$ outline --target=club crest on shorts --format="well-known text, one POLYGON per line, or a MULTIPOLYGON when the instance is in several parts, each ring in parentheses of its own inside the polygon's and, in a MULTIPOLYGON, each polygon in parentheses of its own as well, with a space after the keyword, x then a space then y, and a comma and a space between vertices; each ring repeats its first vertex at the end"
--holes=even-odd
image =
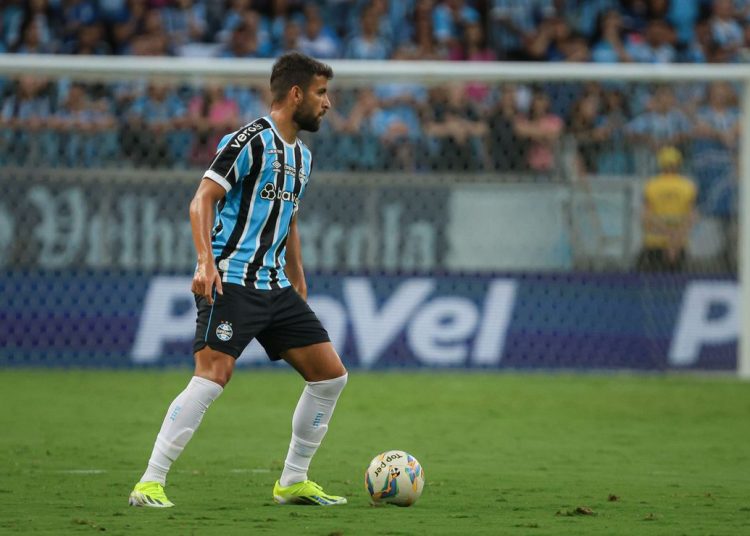
POLYGON ((226 321, 222 321, 217 327, 216 330, 216 335, 218 339, 225 342, 230 340, 233 335, 233 331, 231 323, 226 321))

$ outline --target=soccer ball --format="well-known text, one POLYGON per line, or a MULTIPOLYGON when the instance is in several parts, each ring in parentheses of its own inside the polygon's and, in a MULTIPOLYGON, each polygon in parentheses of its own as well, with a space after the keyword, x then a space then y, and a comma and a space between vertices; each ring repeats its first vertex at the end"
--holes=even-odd
POLYGON ((404 451, 396 450, 391 450, 378 455, 370 462, 365 475, 365 486, 374 505, 386 503, 402 506, 409 506, 415 503, 422 493, 424 482, 424 471, 417 459, 404 451))

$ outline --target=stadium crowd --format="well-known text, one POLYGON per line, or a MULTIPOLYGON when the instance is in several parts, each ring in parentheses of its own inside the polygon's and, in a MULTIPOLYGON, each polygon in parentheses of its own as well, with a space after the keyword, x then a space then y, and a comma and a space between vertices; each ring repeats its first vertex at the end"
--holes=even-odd
MULTIPOLYGON (((38 53, 209 56, 232 58, 270 58, 291 49, 322 58, 482 61, 496 60, 671 63, 740 62, 750 60, 750 0, 372 0, 4 0, 0 2, 1 51, 19 54, 38 53)), ((318 170, 374 170, 378 169, 523 172, 546 178, 558 174, 565 154, 574 153, 578 174, 645 174, 653 171, 653 155, 660 146, 677 146, 685 156, 687 167, 718 206, 731 204, 731 185, 735 183, 738 113, 736 89, 725 83, 649 87, 642 85, 575 83, 528 85, 453 84, 433 89, 414 84, 382 83, 368 89, 334 91, 334 107, 321 135, 314 138, 318 170)), ((84 84, 29 76, 0 82, 0 164, 21 165, 43 159, 55 166, 204 166, 211 158, 220 135, 266 112, 269 96, 263 90, 207 84, 199 87, 154 83, 84 84)))

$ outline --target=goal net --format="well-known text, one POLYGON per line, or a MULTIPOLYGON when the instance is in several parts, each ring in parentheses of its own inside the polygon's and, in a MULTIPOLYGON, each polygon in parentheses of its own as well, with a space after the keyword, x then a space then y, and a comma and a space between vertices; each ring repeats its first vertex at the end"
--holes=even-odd
MULTIPOLYGON (((659 370, 682 369, 737 370, 740 327, 741 216, 741 150, 747 70, 729 67, 664 67, 539 64, 338 61, 330 88, 332 106, 319 132, 300 135, 314 154, 314 172, 299 214, 303 256, 313 305, 348 364, 368 368, 403 366, 659 370)), ((187 206, 223 135, 269 112, 268 61, 0 56, 0 252, 3 332, 0 336, 0 365, 122 366, 189 363, 195 323, 189 280, 195 263, 187 206)), ((253 344, 240 361, 249 364, 266 363, 261 350, 253 344)))

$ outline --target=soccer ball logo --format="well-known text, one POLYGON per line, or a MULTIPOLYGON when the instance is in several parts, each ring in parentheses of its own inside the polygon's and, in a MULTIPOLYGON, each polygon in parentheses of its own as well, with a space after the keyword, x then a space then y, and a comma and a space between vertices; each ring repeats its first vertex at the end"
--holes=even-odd
POLYGON ((373 504, 377 505, 386 503, 401 506, 409 506, 415 503, 422 493, 424 482, 424 471, 417 459, 404 451, 392 450, 378 455, 370 462, 365 475, 365 485, 373 504))

